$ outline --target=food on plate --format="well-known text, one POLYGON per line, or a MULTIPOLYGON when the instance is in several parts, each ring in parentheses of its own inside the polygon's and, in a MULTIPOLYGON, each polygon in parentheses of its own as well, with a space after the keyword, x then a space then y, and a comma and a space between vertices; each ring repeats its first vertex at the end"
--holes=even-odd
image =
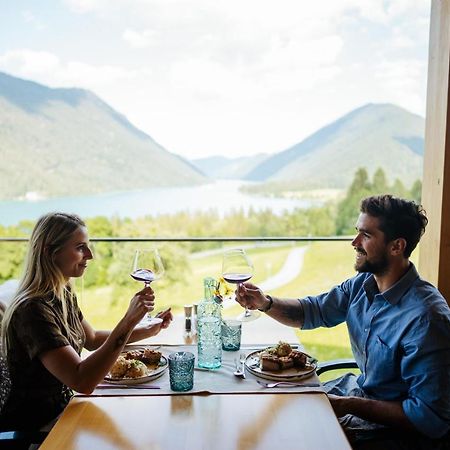
POLYGON ((274 371, 278 371, 281 370, 281 365, 280 367, 279 359, 277 356, 269 354, 269 353, 262 352, 260 355, 260 366, 262 370, 274 371))
POLYGON ((307 359, 307 355, 302 352, 295 350, 287 343, 280 341, 278 345, 274 347, 270 347, 266 349, 259 354, 260 366, 261 369, 267 371, 279 371, 292 368, 303 369, 308 365, 307 359))
POLYGON ((162 354, 158 351, 148 348, 141 350, 132 350, 125 353, 125 358, 129 360, 137 360, 141 361, 146 364, 155 364, 159 363, 162 354))
POLYGON ((110 377, 115 379, 126 378, 140 378, 148 375, 150 369, 154 369, 159 364, 162 354, 160 352, 147 348, 142 350, 132 350, 120 355, 110 370, 109 375, 110 377))
POLYGON ((124 356, 119 356, 117 360, 114 364, 110 370, 110 376, 113 378, 121 378, 125 377, 125 375, 128 369, 130 364, 128 359, 127 361, 124 356))
POLYGON ((287 356, 279 357, 279 359, 280 365, 282 370, 287 369, 294 367, 294 360, 288 354, 287 356))
POLYGON ((291 346, 288 343, 280 341, 278 345, 276 347, 276 352, 277 356, 281 357, 285 357, 289 355, 292 351, 293 350, 291 346))
POLYGON ((136 360, 129 360, 130 362, 130 366, 127 371, 126 373, 126 377, 131 378, 135 378, 147 376, 149 371, 147 367, 142 361, 136 360))
POLYGON ((143 350, 143 354, 141 359, 140 360, 145 363, 148 364, 158 364, 160 361, 162 355, 161 352, 147 348, 143 350))

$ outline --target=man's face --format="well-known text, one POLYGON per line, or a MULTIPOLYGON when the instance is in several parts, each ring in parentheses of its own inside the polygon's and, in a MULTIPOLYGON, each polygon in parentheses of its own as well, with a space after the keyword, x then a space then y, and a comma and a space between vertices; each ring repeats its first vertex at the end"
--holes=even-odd
POLYGON ((356 226, 357 234, 352 243, 356 252, 355 269, 359 272, 369 272, 377 275, 381 275, 386 272, 390 264, 389 260, 388 245, 385 241, 385 235, 379 228, 380 222, 378 218, 369 215, 365 213, 360 213, 356 226))

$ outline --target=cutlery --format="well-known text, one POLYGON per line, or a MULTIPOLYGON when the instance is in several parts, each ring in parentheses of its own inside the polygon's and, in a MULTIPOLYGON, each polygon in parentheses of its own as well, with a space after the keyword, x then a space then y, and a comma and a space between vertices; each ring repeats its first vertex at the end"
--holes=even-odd
POLYGON ((285 387, 321 387, 321 383, 307 383, 295 382, 283 381, 270 383, 264 382, 260 380, 256 380, 258 384, 266 388, 285 387))
POLYGON ((239 360, 235 359, 236 370, 232 373, 237 377, 239 377, 244 379, 246 378, 245 371, 245 364, 244 366, 245 358, 245 354, 241 354, 239 360))
POLYGON ((100 384, 96 386, 96 389, 121 389, 125 388, 130 389, 160 389, 160 386, 155 385, 143 384, 127 385, 129 384, 100 384))
MULTIPOLYGON (((271 346, 267 345, 260 345, 258 346, 242 347, 242 350, 248 351, 255 350, 261 350, 261 351, 271 346)), ((290 345, 292 349, 299 349, 299 345, 291 344, 290 345)))

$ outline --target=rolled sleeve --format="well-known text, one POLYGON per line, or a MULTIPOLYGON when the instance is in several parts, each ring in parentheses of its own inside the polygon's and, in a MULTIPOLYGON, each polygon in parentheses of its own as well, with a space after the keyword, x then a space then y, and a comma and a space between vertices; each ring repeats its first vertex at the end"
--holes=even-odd
POLYGON ((312 329, 323 326, 326 327, 332 327, 346 321, 349 299, 349 286, 350 280, 347 281, 335 287, 328 292, 317 296, 309 296, 299 300, 303 309, 304 315, 304 323, 302 329, 312 329))

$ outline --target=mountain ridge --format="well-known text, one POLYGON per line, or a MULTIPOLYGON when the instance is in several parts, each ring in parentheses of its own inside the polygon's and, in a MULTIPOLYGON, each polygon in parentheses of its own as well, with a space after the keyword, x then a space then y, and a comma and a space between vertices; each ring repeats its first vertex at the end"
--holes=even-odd
POLYGON ((365 167, 371 175, 379 167, 383 167, 389 180, 400 178, 405 184, 412 184, 416 179, 421 178, 423 161, 424 133, 424 119, 393 104, 366 104, 352 111, 314 133, 299 143, 266 159, 246 176, 248 180, 283 184, 290 183, 299 188, 336 188, 343 189, 348 186, 356 170, 360 167, 365 167))
POLYGON ((0 72, 0 152, 4 157, 0 175, 0 190, 2 198, 20 198, 31 192, 43 197, 67 195, 75 195, 166 186, 193 185, 208 182, 207 178, 190 162, 164 148, 151 137, 133 125, 128 119, 90 91, 77 88, 51 88, 35 82, 21 79, 0 72))

